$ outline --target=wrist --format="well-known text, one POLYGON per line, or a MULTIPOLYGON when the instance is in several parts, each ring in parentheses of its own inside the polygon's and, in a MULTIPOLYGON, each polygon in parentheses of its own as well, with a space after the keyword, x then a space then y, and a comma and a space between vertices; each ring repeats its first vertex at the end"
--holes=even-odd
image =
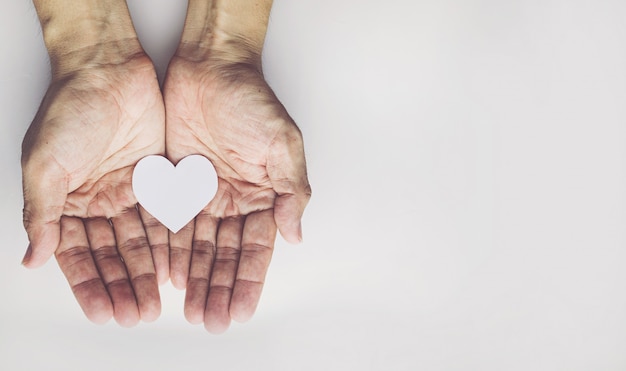
POLYGON ((212 60, 219 63, 234 64, 248 64, 260 67, 261 61, 261 55, 265 38, 272 0, 232 0, 228 1, 210 0, 189 0, 187 15, 181 40, 176 56, 195 61, 212 60))
POLYGON ((53 76, 61 75, 96 64, 122 63, 144 52, 136 35, 128 9, 124 0, 60 0, 56 1, 44 0, 33 0, 40 20, 45 44, 48 51, 53 72, 53 76))

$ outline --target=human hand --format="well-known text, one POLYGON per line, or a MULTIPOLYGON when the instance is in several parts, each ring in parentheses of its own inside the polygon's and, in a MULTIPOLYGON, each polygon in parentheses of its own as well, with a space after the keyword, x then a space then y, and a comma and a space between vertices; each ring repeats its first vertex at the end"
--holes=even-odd
MULTIPOLYGON (((52 78, 50 86, 24 140, 22 158, 24 197, 24 223, 30 242, 23 264, 31 268, 40 266, 54 253, 60 267, 67 279, 78 302, 88 318, 93 322, 104 323, 112 317, 123 326, 132 326, 140 320, 153 321, 160 315, 160 300, 156 273, 162 282, 168 279, 167 230, 137 206, 131 187, 132 170, 136 162, 145 155, 164 153, 164 107, 153 65, 141 48, 136 37, 106 38, 103 33, 91 35, 102 40, 70 50, 67 45, 57 49, 50 38, 61 35, 57 31, 47 33, 44 27, 44 37, 50 53, 52 68, 52 78)), ((43 26, 53 27, 54 19, 43 26)))
POLYGON ((263 78, 259 64, 234 63, 209 58, 198 58, 197 50, 193 50, 192 56, 185 55, 183 47, 170 63, 164 87, 164 96, 166 107, 166 151, 169 158, 175 163, 187 155, 199 153, 209 158, 216 168, 218 179, 218 190, 213 200, 192 222, 176 234, 170 233, 170 276, 175 287, 186 288, 185 315, 190 323, 204 323, 208 332, 219 333, 228 329, 231 318, 239 322, 248 320, 253 314, 259 301, 264 280, 271 258, 277 227, 288 242, 297 243, 302 239, 300 220, 311 193, 307 178, 302 136, 295 124, 263 78))

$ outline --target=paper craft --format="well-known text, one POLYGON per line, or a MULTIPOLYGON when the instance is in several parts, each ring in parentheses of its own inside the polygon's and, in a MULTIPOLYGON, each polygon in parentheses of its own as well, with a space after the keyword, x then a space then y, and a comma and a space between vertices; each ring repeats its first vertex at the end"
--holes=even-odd
POLYGON ((184 158, 175 166, 163 156, 151 155, 140 160, 135 167, 132 179, 132 189, 140 205, 170 230, 176 233, 197 215, 212 199, 216 193, 218 184, 216 172, 211 162, 202 155, 192 155, 184 158))

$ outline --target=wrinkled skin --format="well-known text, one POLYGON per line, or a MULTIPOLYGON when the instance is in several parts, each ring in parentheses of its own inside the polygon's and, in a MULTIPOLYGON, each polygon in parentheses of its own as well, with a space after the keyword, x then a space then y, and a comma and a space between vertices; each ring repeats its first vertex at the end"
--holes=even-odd
POLYGON ((59 76, 54 75, 50 86, 23 142, 24 223, 31 243, 24 261, 26 267, 38 267, 54 254, 78 301, 88 318, 97 323, 105 322, 113 316, 123 326, 132 326, 140 320, 153 321, 161 312, 155 263, 162 282, 167 280, 167 231, 146 213, 138 208, 131 187, 132 168, 145 155, 164 153, 164 106, 153 65, 145 54, 139 53, 112 63, 90 63, 59 76), (154 259, 148 241, 147 237, 151 237, 154 259))
POLYGON ((272 254, 277 228, 288 242, 297 243, 302 239, 300 219, 311 194, 311 189, 308 182, 301 133, 263 78, 260 66, 248 64, 233 64, 207 59, 198 59, 175 56, 169 67, 164 88, 166 111, 166 155, 175 163, 187 155, 201 154, 212 160, 218 175, 218 190, 214 199, 196 218, 177 234, 170 234, 170 274, 173 284, 179 288, 186 288, 185 314, 190 323, 203 323, 208 331, 218 333, 225 331, 232 320, 245 321, 252 316, 257 306, 272 254))

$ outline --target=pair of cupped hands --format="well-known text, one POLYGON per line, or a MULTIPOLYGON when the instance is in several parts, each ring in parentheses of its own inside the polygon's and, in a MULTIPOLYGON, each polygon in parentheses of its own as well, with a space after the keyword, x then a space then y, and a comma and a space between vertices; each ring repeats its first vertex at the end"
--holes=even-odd
POLYGON ((236 63, 215 56, 203 57, 178 53, 171 59, 161 91, 152 61, 142 50, 116 53, 113 45, 78 50, 71 56, 82 62, 61 64, 53 69, 51 84, 24 139, 22 156, 24 199, 24 222, 30 243, 23 262, 29 268, 41 266, 54 254, 78 302, 89 320, 102 324, 113 318, 123 327, 156 320, 161 312, 159 286, 169 279, 177 289, 186 289, 184 315, 190 323, 203 323, 210 333, 224 332, 232 321, 247 321, 256 309, 272 254, 277 229, 288 242, 297 243, 302 240, 301 217, 310 196, 301 133, 263 78, 260 62, 236 63), (197 217, 175 235, 139 206, 130 185, 134 166, 143 156, 164 154, 174 164, 190 154, 200 154, 211 160, 218 174, 218 190, 213 200, 197 217))

